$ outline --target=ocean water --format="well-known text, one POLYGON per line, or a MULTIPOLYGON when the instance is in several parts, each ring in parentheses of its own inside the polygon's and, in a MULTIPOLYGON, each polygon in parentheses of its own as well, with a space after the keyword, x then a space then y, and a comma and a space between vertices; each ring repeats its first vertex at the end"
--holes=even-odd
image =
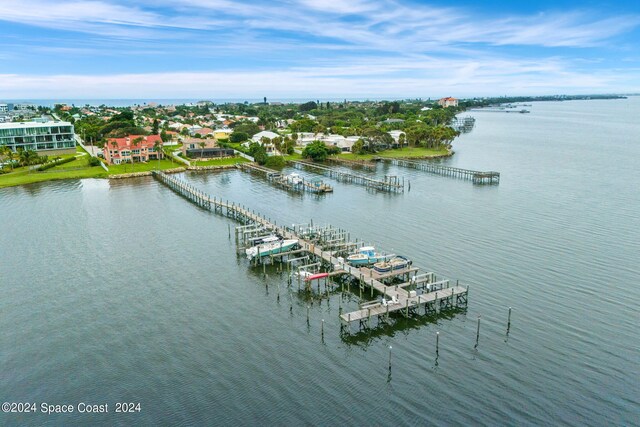
POLYGON ((336 190, 327 196, 295 195, 270 186, 264 179, 237 171, 182 175, 185 180, 213 195, 242 203, 283 224, 308 222, 333 224, 382 249, 409 256, 417 267, 470 285, 468 309, 434 320, 397 318, 392 326, 341 336, 337 311, 357 308, 358 296, 336 292, 313 303, 273 267, 264 272, 236 255, 232 221, 195 207, 151 178, 54 182, 0 190, 0 290, 0 397, 3 402, 36 403, 38 413, 0 413, 2 425, 230 425, 630 425, 638 425, 640 341, 638 308, 640 273, 639 167, 640 98, 617 100, 532 103, 530 115, 475 112, 476 129, 454 141, 455 156, 441 162, 458 167, 502 172, 498 186, 474 186, 470 182, 381 164, 373 175, 398 174, 411 182, 411 190, 402 194, 384 194, 325 178, 336 190), (88 414, 76 412, 79 403, 109 404, 109 413, 88 414), (76 406, 72 414, 42 414, 41 403, 76 406), (139 413, 114 413, 117 402, 141 403, 139 413), (479 346, 474 349, 478 315, 481 320, 479 346), (510 332, 507 336, 507 308, 513 307, 510 332), (436 331, 440 335, 439 355, 435 351, 436 331))

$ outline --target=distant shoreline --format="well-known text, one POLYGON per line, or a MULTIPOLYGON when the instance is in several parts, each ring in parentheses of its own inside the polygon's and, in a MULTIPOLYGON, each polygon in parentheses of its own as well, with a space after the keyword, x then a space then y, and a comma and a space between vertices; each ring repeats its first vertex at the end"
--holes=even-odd
MULTIPOLYGON (((234 103, 240 103, 259 104, 263 102, 263 98, 213 98, 209 99, 203 98, 161 98, 157 99, 149 98, 55 98, 48 99, 27 98, 19 99, 0 99, 0 103, 22 103, 48 107, 52 107, 56 104, 100 106, 105 105, 111 107, 122 108, 140 105, 147 105, 153 103, 161 105, 183 105, 194 104, 206 100, 217 104, 234 103)), ((585 94, 583 95, 568 95, 512 96, 502 97, 506 102, 539 102, 548 101, 625 99, 629 97, 640 96, 640 94, 585 94), (506 101, 514 98, 522 99, 522 101, 506 101)), ((334 103, 345 102, 367 102, 390 101, 406 101, 414 98, 365 97, 361 98, 323 98, 322 102, 328 101, 334 103)), ((281 102, 285 104, 300 104, 318 97, 290 98, 272 99, 271 102, 281 102)), ((471 97, 469 98, 459 98, 464 100, 481 99, 490 99, 498 102, 501 97, 471 97)), ((416 98, 422 100, 425 98, 416 98)))

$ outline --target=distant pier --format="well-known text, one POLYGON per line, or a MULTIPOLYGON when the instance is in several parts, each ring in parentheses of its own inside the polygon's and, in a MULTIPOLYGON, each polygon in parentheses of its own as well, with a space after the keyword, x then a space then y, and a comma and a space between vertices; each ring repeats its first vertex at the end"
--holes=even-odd
POLYGON ((435 174, 452 177, 470 180, 475 184, 498 184, 500 181, 500 173, 493 171, 485 171, 487 172, 464 169, 424 162, 419 162, 400 159, 381 157, 376 157, 375 160, 383 161, 402 167, 416 169, 435 174))
MULTIPOLYGON (((458 284, 452 285, 449 280, 439 280, 433 272, 418 274, 419 269, 410 265, 404 268, 381 274, 372 268, 350 266, 340 254, 351 253, 364 245, 364 242, 353 242, 347 231, 329 226, 306 225, 289 227, 277 225, 274 221, 244 206, 210 196, 182 180, 158 171, 153 171, 154 177, 182 196, 201 207, 238 221, 244 225, 234 228, 237 247, 250 243, 255 238, 273 233, 279 234, 286 239, 297 239, 301 248, 262 257, 254 257, 254 263, 263 263, 267 259, 286 260, 288 272, 297 277, 298 287, 311 288, 311 281, 303 279, 301 272, 318 273, 322 268, 327 274, 320 274, 327 289, 334 277, 346 276, 349 283, 359 285, 360 309, 345 313, 340 306, 338 315, 342 332, 351 333, 351 324, 356 323, 360 329, 372 327, 371 320, 376 318, 379 324, 387 323, 394 312, 407 317, 421 314, 432 315, 444 310, 466 307, 469 287, 458 284), (366 302, 362 299, 368 289, 371 299, 376 291, 382 298, 366 302)), ((345 280, 340 284, 345 291, 345 280)), ((316 279, 319 290, 320 283, 316 279)))
POLYGON ((333 156, 327 157, 327 162, 334 163, 350 167, 361 168, 369 170, 376 170, 376 164, 365 160, 348 160, 333 156))
POLYGON ((304 161, 290 161, 288 162, 298 169, 309 168, 313 169, 317 172, 338 180, 341 181, 360 185, 382 191, 393 192, 404 192, 404 180, 401 181, 397 176, 385 176, 385 180, 380 180, 361 175, 339 171, 327 166, 326 166, 304 161))
POLYGON ((300 177, 296 180, 291 179, 277 171, 252 163, 241 163, 236 166, 246 172, 263 174, 271 184, 289 191, 297 192, 326 193, 333 192, 333 188, 329 185, 320 180, 308 180, 303 177, 300 177))

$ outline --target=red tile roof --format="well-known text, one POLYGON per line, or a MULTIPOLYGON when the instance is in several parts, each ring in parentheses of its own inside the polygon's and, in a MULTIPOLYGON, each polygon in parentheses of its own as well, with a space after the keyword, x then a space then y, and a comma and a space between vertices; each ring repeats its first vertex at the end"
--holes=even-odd
POLYGON ((114 148, 114 141, 118 150, 126 148, 128 149, 151 148, 153 147, 156 141, 162 142, 160 135, 151 135, 147 136, 141 135, 129 135, 128 137, 118 138, 109 138, 107 142, 107 148, 114 148), (133 141, 138 138, 143 138, 138 144, 134 145, 133 141))

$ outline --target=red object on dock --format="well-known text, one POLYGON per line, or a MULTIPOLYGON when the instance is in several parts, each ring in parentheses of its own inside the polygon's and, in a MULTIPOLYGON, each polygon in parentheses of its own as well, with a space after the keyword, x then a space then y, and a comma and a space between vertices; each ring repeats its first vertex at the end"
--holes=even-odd
POLYGON ((306 281, 310 281, 319 279, 324 278, 329 276, 329 274, 327 273, 319 273, 306 277, 308 278, 305 278, 306 281))

